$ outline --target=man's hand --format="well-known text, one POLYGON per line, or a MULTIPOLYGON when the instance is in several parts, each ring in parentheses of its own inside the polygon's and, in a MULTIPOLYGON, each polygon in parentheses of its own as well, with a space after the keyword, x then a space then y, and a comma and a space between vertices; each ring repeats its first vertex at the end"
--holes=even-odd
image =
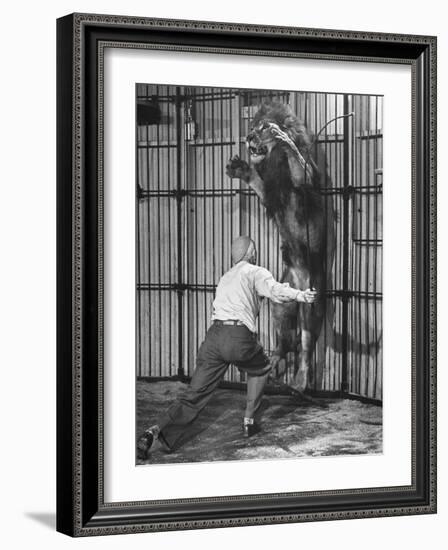
POLYGON ((307 289, 303 291, 299 291, 296 300, 299 302, 309 303, 310 304, 315 302, 317 298, 318 294, 316 290, 314 289, 307 289))

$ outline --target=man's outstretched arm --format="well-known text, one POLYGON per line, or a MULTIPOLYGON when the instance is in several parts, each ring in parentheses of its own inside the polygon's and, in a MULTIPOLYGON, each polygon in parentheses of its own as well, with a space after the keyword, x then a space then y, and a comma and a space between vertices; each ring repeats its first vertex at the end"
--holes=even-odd
POLYGON ((271 273, 267 269, 260 267, 255 274, 255 287, 257 292, 260 296, 267 297, 275 303, 284 303, 294 301, 309 303, 313 303, 317 297, 317 291, 308 289, 303 291, 290 287, 289 283, 280 283, 276 281, 271 273))

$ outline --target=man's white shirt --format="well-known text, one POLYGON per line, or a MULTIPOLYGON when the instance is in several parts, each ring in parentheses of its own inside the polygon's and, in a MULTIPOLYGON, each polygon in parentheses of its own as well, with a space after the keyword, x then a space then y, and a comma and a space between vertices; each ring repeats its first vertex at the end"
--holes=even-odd
POLYGON ((258 315, 262 299, 266 297, 276 303, 282 303, 296 300, 301 291, 290 287, 289 283, 278 283, 267 269, 252 264, 246 261, 240 261, 222 276, 217 287, 213 308, 212 320, 239 320, 252 332, 256 332, 256 319, 258 315))

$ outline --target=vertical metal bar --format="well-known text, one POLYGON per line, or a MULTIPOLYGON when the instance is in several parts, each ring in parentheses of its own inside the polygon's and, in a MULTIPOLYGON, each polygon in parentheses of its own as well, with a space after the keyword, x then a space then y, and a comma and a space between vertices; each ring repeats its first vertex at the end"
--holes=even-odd
MULTIPOLYGON (((193 247, 194 249, 194 263, 195 267, 194 274, 194 282, 198 283, 199 272, 198 255, 198 238, 199 234, 198 211, 198 198, 196 194, 194 198, 195 212, 195 238, 193 247)), ((195 292, 195 347, 194 345, 196 351, 199 347, 199 292, 195 292)), ((197 180, 198 182, 198 161, 197 157, 198 153, 198 148, 194 146, 193 154, 194 152, 194 188, 198 187, 197 180)), ((197 89, 193 87, 193 92, 192 99, 195 111, 197 114, 197 97, 196 99, 197 89)), ((200 130, 203 135, 204 129, 202 127, 200 130)))
MULTIPOLYGON (((231 95, 229 107, 230 107, 229 117, 230 121, 229 125, 230 141, 234 141, 233 126, 233 98, 236 97, 236 103, 239 104, 240 96, 237 96, 235 89, 230 89, 231 95)), ((233 191, 234 187, 233 180, 231 177, 230 182, 230 186, 232 193, 230 199, 230 242, 234 239, 233 229, 233 199, 234 201, 233 191)), ((230 144, 230 150, 232 154, 232 147, 230 144)))
MULTIPOLYGON (((333 148, 331 143, 328 143, 329 135, 329 127, 325 127, 325 132, 325 157, 323 160, 323 165, 325 172, 325 187, 329 186, 336 189, 338 183, 333 176, 333 148)), ((331 278, 331 283, 333 288, 338 288, 338 272, 339 268, 338 255, 340 242, 338 238, 339 224, 339 215, 335 217, 333 224, 333 240, 334 244, 333 259, 333 272, 331 278)), ((331 385, 331 378, 332 372, 336 369, 340 359, 340 355, 336 353, 332 353, 333 363, 327 365, 326 385, 325 389, 329 390, 334 389, 331 385)), ((331 117, 331 94, 327 93, 325 105, 325 122, 331 117)), ((339 331, 339 326, 337 322, 339 299, 333 296, 334 319, 335 331, 339 331)), ((339 214, 339 195, 337 194, 332 198, 334 211, 339 214)))
MULTIPOLYGON (((184 259, 190 259, 190 253, 191 243, 189 238, 190 208, 190 203, 191 199, 187 193, 190 182, 190 162, 191 152, 190 141, 186 139, 186 135, 187 105, 190 99, 190 91, 188 87, 183 86, 180 91, 182 95, 182 132, 181 136, 182 146, 181 150, 182 154, 181 162, 182 166, 182 171, 181 189, 183 198, 182 221, 182 281, 184 286, 190 282, 191 274, 191 262, 184 259)), ((182 313, 182 320, 184 333, 182 336, 183 341, 182 374, 184 378, 189 375, 190 367, 190 363, 189 359, 191 352, 191 310, 190 306, 191 298, 191 293, 186 288, 182 295, 182 313)))
MULTIPOLYGON (((355 285, 355 276, 353 267, 355 263, 355 248, 354 236, 356 216, 356 201, 354 197, 352 200, 351 217, 351 225, 350 238, 351 242, 350 253, 350 270, 351 274, 350 289, 354 291, 355 285)), ((353 183, 355 187, 357 183, 356 173, 357 157, 357 149, 356 130, 358 123, 358 119, 355 114, 355 117, 352 121, 352 135, 351 146, 352 150, 351 163, 351 170, 353 183)), ((355 306, 353 300, 350 309, 350 337, 353 338, 355 331, 355 306)), ((352 348, 350 356, 350 391, 353 392, 354 369, 353 348, 352 348)), ((352 96, 351 101, 352 101, 351 110, 356 113, 359 106, 359 96, 352 96)))
MULTIPOLYGON (((364 140, 362 139, 365 115, 365 96, 360 96, 360 118, 359 137, 358 141, 359 147, 359 187, 362 187, 364 182, 364 167, 363 156, 364 140)), ((361 249, 358 242, 357 249, 358 258, 357 281, 357 290, 360 290, 362 285, 361 271, 362 267, 362 256, 361 249)), ((358 225, 359 237, 362 238, 364 229, 363 226, 363 205, 361 192, 359 192, 360 216, 358 214, 358 225)), ((358 329, 357 334, 358 342, 361 343, 362 341, 361 312, 361 300, 359 297, 357 300, 358 324, 357 322, 358 329)), ((357 393, 360 393, 360 376, 362 364, 362 356, 360 356, 357 365, 358 370, 357 375, 357 384, 356 389, 357 393)))
MULTIPOLYGON (((259 251, 261 261, 264 262, 264 266, 266 266, 266 262, 265 253, 266 242, 262 243, 261 234, 261 223, 262 219, 261 212, 261 201, 256 197, 254 197, 254 224, 255 222, 254 233, 257 231, 257 247, 259 251), (264 245, 262 250, 262 244, 264 245)), ((262 334, 261 325, 261 315, 259 315, 257 321, 257 328, 258 334, 262 334)), ((261 98, 258 98, 259 103, 261 98)), ((255 234, 252 236, 255 237, 255 234)))
MULTIPOLYGON (((358 111, 358 100, 359 96, 353 95, 351 97, 351 108, 355 115, 352 121, 351 153, 351 170, 353 185, 356 186, 356 165, 357 161, 356 136, 358 122, 358 118, 356 114, 358 111)), ((355 236, 356 212, 356 199, 354 195, 352 202, 350 211, 351 215, 350 224, 350 275, 349 288, 353 291, 355 287, 355 275, 353 267, 355 263, 355 247, 354 240, 355 236)), ((349 391, 353 393, 354 366, 353 355, 354 351, 352 346, 350 353, 350 368, 349 391)), ((355 322, 354 303, 352 299, 350 310, 349 308, 350 324, 349 332, 352 338, 355 330, 355 322)))
MULTIPOLYGON (((252 193, 248 197, 247 206, 246 221, 246 225, 247 229, 244 231, 250 236, 252 236, 251 228, 252 216, 252 193)), ((248 116, 247 121, 250 126, 251 109, 253 100, 253 90, 249 90, 248 95, 248 116)))
MULTIPOLYGON (((370 265, 370 253, 371 245, 369 242, 371 238, 370 231, 370 203, 371 191, 367 191, 365 196, 366 204, 366 236, 365 259, 365 291, 369 292, 370 265)), ((366 141, 367 145, 367 156, 366 160, 367 168, 367 186, 371 188, 372 178, 372 163, 370 158, 371 146, 371 114, 370 110, 371 96, 368 96, 367 101, 367 137, 366 141)), ((370 339, 370 313, 369 300, 365 299, 365 343, 368 347, 370 339)), ((370 365, 370 354, 366 354, 366 359, 364 387, 364 395, 368 396, 370 365)))
MULTIPOLYGON (((170 102, 167 100, 167 121, 166 125, 167 137, 167 146, 166 150, 167 152, 166 156, 167 160, 167 189, 170 189, 171 183, 171 145, 170 134, 171 130, 170 125, 170 102)), ((171 282, 173 278, 172 275, 172 261, 171 230, 171 200, 168 198, 168 213, 167 211, 168 219, 168 226, 170 234, 168 241, 168 280, 171 282)), ((171 374, 172 356, 172 347, 173 343, 172 332, 172 292, 168 290, 169 316, 168 328, 169 338, 169 374, 171 374)), ((171 86, 166 86, 166 94, 168 97, 171 90, 171 86)))
MULTIPOLYGON (((343 244, 343 227, 344 213, 342 212, 340 223, 338 225, 338 236, 337 240, 338 244, 337 267, 337 280, 338 286, 343 287, 341 279, 343 267, 342 268, 343 244)), ((334 151, 333 155, 334 159, 334 177, 338 187, 342 187, 341 176, 339 166, 339 155, 340 151, 339 142, 336 141, 337 135, 337 125, 334 130, 334 151)), ((342 349, 341 351, 341 356, 339 359, 338 369, 335 368, 333 372, 333 381, 332 386, 333 390, 337 390, 337 374, 342 369, 343 359, 342 349)), ((337 314, 338 318, 338 326, 341 327, 341 333, 343 333, 343 314, 342 300, 340 300, 337 314)), ((336 93, 334 96, 334 111, 333 116, 338 117, 338 112, 337 105, 338 97, 336 93)), ((339 199, 339 207, 343 209, 343 196, 341 195, 339 199)))
MULTIPOLYGON (((247 93, 243 92, 240 92, 239 96, 238 112, 238 116, 237 118, 238 122, 237 135, 239 154, 240 158, 242 158, 242 145, 241 143, 242 127, 243 122, 242 117, 242 113, 244 105, 244 100, 247 96, 247 93)), ((247 198, 244 194, 240 193, 239 196, 239 203, 238 230, 237 235, 242 235, 242 216, 244 211, 247 198)), ((239 180, 239 185, 240 191, 242 186, 241 180, 239 180)))
MULTIPOLYGON (((220 154, 220 182, 221 192, 223 195, 224 189, 224 130, 224 101, 223 95, 228 93, 228 90, 221 90, 220 111, 220 139, 221 143, 220 154)), ((221 202, 221 263, 219 276, 223 274, 224 268, 224 247, 225 239, 224 208, 224 198, 222 195, 221 202)), ((231 138, 226 140, 231 142, 231 138)), ((215 278, 215 283, 217 282, 215 278)))
MULTIPOLYGON (((148 196, 147 205, 147 233, 144 239, 144 243, 148 242, 147 272, 146 274, 148 283, 151 283, 151 260, 152 256, 151 251, 151 238, 150 229, 151 219, 150 212, 151 200, 148 196)), ((148 368, 149 374, 153 374, 152 364, 151 363, 153 347, 152 344, 152 317, 151 313, 152 303, 152 294, 150 290, 148 290, 148 308, 150 309, 148 317, 148 368)), ((146 125, 146 190, 149 190, 150 186, 150 173, 149 169, 150 163, 149 132, 149 129, 146 125)), ((148 98, 148 85, 146 91, 148 98)))
MULTIPOLYGON (((318 362, 320 359, 319 354, 319 350, 318 341, 320 337, 320 332, 317 336, 316 341, 314 345, 313 362, 312 369, 313 367, 313 375, 312 377, 313 381, 314 389, 316 389, 317 380, 318 362)), ((316 123, 314 133, 316 133, 322 124, 321 120, 322 114, 322 94, 316 94, 316 123)), ((326 232, 326 209, 324 205, 324 218, 323 222, 324 226, 324 236, 326 232)), ((325 341, 325 316, 322 323, 324 332, 323 337, 325 341)), ((310 181, 310 185, 314 185, 314 181, 310 181)), ((324 260, 324 272, 325 270, 325 258, 324 260)), ((326 200, 324 197, 324 202, 326 200)), ((317 163, 317 157, 316 160, 317 163)))
POLYGON ((182 286, 183 282, 182 271, 183 273, 182 264, 183 259, 182 248, 182 116, 181 112, 182 104, 181 88, 177 85, 175 98, 176 106, 176 172, 177 224, 177 283, 179 286, 177 291, 178 307, 178 365, 177 374, 180 379, 184 379, 183 358, 183 295, 182 286))
MULTIPOLYGON (((375 188, 374 203, 374 259, 373 282, 373 292, 376 297, 377 290, 377 270, 378 266, 377 261, 378 253, 380 249, 378 245, 378 206, 379 194, 375 188)), ((378 96, 375 97, 375 126, 374 130, 375 134, 374 149, 375 169, 381 168, 378 165, 378 96)), ((378 349, 375 349, 374 362, 374 376, 372 397, 377 398, 378 365, 378 349)), ((378 343, 378 322, 377 315, 378 303, 375 299, 374 304, 374 342, 378 343)), ((375 177, 374 182, 376 188, 377 182, 377 177, 375 172, 375 177)))
MULTIPOLYGON (((329 281, 328 270, 328 260, 329 232, 328 215, 329 217, 328 201, 333 199, 330 195, 325 194, 323 197, 324 203, 324 235, 326 246, 324 260, 324 275, 325 279, 323 282, 324 288, 327 289, 328 279, 329 281)), ((320 388, 317 387, 317 380, 315 380, 315 389, 322 389, 324 377, 324 372, 326 364, 327 346, 327 316, 325 312, 323 322, 323 358, 321 358, 322 369, 321 367, 320 388)), ((320 160, 321 146, 316 141, 314 155, 316 165, 321 173, 320 164, 320 160)), ((327 93, 323 93, 323 100, 324 124, 327 120, 327 93)), ((324 154, 326 160, 327 148, 327 142, 328 128, 326 126, 324 136, 324 154)), ((324 181, 320 180, 319 184, 326 188, 327 186, 327 172, 324 164, 324 181)), ((325 310, 323 311, 327 312, 329 298, 325 297, 325 310)))
MULTIPOLYGON (((216 279, 216 260, 215 251, 218 247, 216 246, 215 223, 215 206, 216 198, 214 192, 216 188, 215 181, 215 125, 214 121, 215 111, 215 88, 211 88, 211 93, 211 143, 210 147, 211 155, 211 180, 213 193, 211 198, 212 206, 212 216, 210 222, 211 228, 211 233, 212 279, 212 285, 216 279)), ((207 302, 207 294, 205 294, 206 300, 207 302)))
MULTIPOLYGON (((203 136, 202 136, 203 168, 202 188, 205 192, 206 184, 206 171, 207 167, 206 156, 207 152, 206 141, 207 137, 206 116, 206 108, 205 93, 207 92, 207 88, 202 88, 203 95, 201 100, 202 102, 202 130, 203 136)), ((203 248, 202 253, 204 284, 205 286, 207 283, 207 226, 207 199, 204 193, 203 200, 203 248)), ((205 292, 202 296, 203 300, 203 307, 204 315, 203 322, 204 324, 207 314, 206 307, 205 292)))
MULTIPOLYGON (((136 349, 137 357, 137 376, 142 376, 141 354, 142 346, 141 335, 142 331, 141 312, 141 291, 139 286, 141 282, 141 248, 140 235, 141 231, 140 226, 140 207, 138 189, 141 184, 142 177, 141 154, 138 147, 139 133, 138 120, 136 115, 135 120, 135 136, 137 145, 136 150, 137 178, 135 190, 136 223, 135 232, 136 230, 137 252, 137 263, 136 267, 137 271, 136 284, 136 295, 137 301, 136 306, 137 310, 136 314, 136 318, 138 334, 138 348, 136 349)), ((136 97, 138 94, 138 89, 136 86, 136 97)), ((135 100, 137 104, 137 96, 135 100)))
MULTIPOLYGON (((161 259, 162 255, 161 244, 162 231, 161 216, 160 180, 160 126, 158 123, 156 132, 157 138, 157 160, 156 167, 157 191, 158 191, 157 198, 157 207, 158 247, 158 283, 160 286, 162 276, 161 271, 161 259)), ((158 302, 159 306, 158 325, 160 333, 159 336, 159 376, 163 375, 162 370, 163 357, 162 352, 162 343, 163 339, 161 334, 162 324, 162 293, 159 287, 158 294, 158 302)), ((158 97, 160 95, 159 86, 156 86, 156 93, 158 97)))
MULTIPOLYGON (((278 280, 280 279, 280 273, 273 271, 273 267, 271 265, 271 230, 270 232, 271 225, 271 221, 266 214, 266 211, 264 211, 266 228, 266 240, 267 244, 266 253, 266 263, 265 267, 269 270, 274 273, 274 277, 278 280)), ((270 355, 271 349, 271 334, 272 330, 271 328, 272 324, 271 315, 271 307, 267 307, 266 310, 267 314, 266 341, 266 350, 270 355)))
MULTIPOLYGON (((188 234, 185 227, 188 222, 188 197, 185 192, 188 180, 187 176, 189 153, 188 147, 190 143, 185 139, 186 101, 188 97, 188 88, 180 86, 178 90, 179 94, 179 120, 175 127, 176 133, 176 142, 180 139, 180 145, 175 149, 176 159, 176 189, 178 198, 175 205, 176 225, 178 224, 176 236, 176 249, 178 249, 178 256, 173 258, 173 264, 177 265, 178 280, 182 290, 189 279, 189 270, 185 260, 187 256, 188 234)), ((174 351, 177 355, 177 375, 183 381, 187 373, 188 365, 187 356, 189 345, 188 323, 185 322, 185 317, 188 306, 189 295, 187 290, 183 290, 177 294, 177 315, 180 319, 174 316, 177 322, 178 341, 182 344, 174 351)))
POLYGON ((308 118, 308 93, 305 92, 304 97, 305 95, 304 106, 304 119, 307 126, 310 127, 310 122, 308 118))
MULTIPOLYGON (((348 254, 349 240, 349 199, 350 201, 349 188, 350 183, 349 178, 350 159, 349 142, 349 117, 344 117, 343 122, 344 148, 343 155, 343 168, 344 182, 343 205, 343 263, 342 267, 343 273, 342 332, 342 368, 341 391, 345 394, 348 390, 348 294, 348 288, 349 260, 348 254)), ((345 115, 349 113, 349 101, 348 94, 344 94, 343 103, 343 111, 345 115)))
MULTIPOLYGON (((191 220, 191 199, 187 194, 185 197, 184 220, 184 252, 186 258, 191 259, 191 246, 189 229, 192 225, 191 220)), ((184 153, 183 164, 183 189, 187 191, 189 179, 189 163, 191 150, 189 145, 189 141, 185 140, 183 148, 184 153)), ((185 365, 189 365, 189 359, 191 351, 191 335, 192 331, 188 330, 184 337, 184 353, 182 365, 184 372, 184 377, 188 372, 188 368, 185 374, 185 365)), ((188 315, 190 322, 186 325, 191 328, 191 309, 190 305, 191 299, 191 293, 185 290, 184 297, 184 315, 188 315)), ((184 282, 190 285, 191 273, 191 260, 183 266, 184 274, 184 282)), ((184 103, 190 100, 189 88, 182 86, 182 91, 184 98, 184 103)), ((184 104, 184 114, 186 109, 184 104)))

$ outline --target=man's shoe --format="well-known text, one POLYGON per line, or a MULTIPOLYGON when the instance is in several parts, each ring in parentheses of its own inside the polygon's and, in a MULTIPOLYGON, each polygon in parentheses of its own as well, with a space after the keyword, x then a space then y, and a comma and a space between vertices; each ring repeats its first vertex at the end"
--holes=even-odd
POLYGON ((256 434, 260 431, 260 426, 252 419, 247 419, 245 418, 243 422, 243 435, 246 439, 247 438, 251 437, 256 434))
POLYGON ((156 446, 157 441, 159 432, 158 426, 153 426, 145 431, 140 437, 137 443, 137 453, 139 459, 144 460, 148 458, 151 452, 156 446))

